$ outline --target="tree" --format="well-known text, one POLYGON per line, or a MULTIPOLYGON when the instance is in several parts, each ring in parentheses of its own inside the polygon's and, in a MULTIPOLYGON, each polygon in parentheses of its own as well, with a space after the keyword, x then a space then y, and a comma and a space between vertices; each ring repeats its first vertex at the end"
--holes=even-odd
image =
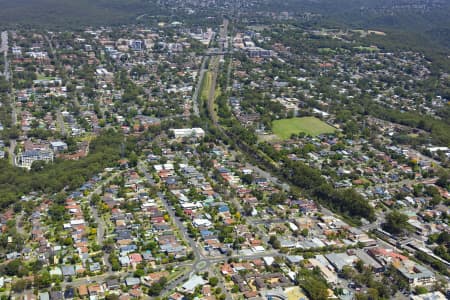
POLYGON ((43 262, 40 260, 36 260, 32 262, 29 265, 32 272, 35 273, 39 272, 42 268, 43 266, 43 262))
POLYGON ((404 230, 407 226, 408 216, 399 212, 395 210, 386 215, 386 221, 383 225, 383 229, 387 231, 392 234, 397 235, 403 233, 404 230))
POLYGON ((426 287, 421 286, 417 286, 414 291, 415 291, 415 293, 419 295, 423 294, 428 293, 428 291, 426 287))
POLYGON ((135 167, 137 164, 139 158, 137 154, 133 151, 129 156, 129 166, 131 167, 135 167))
POLYGON ((328 299, 328 288, 326 284, 321 280, 319 280, 314 276, 308 276, 300 282, 301 287, 304 289, 307 295, 310 299, 320 300, 324 300, 328 299))
POLYGON ((350 266, 344 266, 342 269, 341 276, 345 279, 350 279, 354 277, 355 276, 355 272, 353 268, 350 266))
POLYGON ((99 194, 95 193, 93 193, 91 197, 91 204, 97 205, 101 200, 101 198, 99 194))
POLYGON ((367 291, 367 295, 370 300, 375 300, 380 298, 379 295, 379 293, 377 289, 373 288, 369 288, 367 291))
POLYGON ((437 180, 436 184, 444 188, 446 188, 448 185, 450 181, 450 176, 448 172, 441 171, 441 173, 438 180, 437 180))
POLYGON ((435 241, 439 244, 449 244, 450 242, 450 233, 449 233, 445 231, 444 231, 442 232, 441 232, 437 238, 437 241, 435 241))
POLYGON ((252 183, 254 179, 252 175, 250 174, 246 174, 242 176, 241 179, 245 184, 249 184, 248 185, 252 183))
POLYGON ((149 295, 154 296, 159 296, 161 292, 164 288, 166 283, 167 283, 167 278, 163 277, 159 280, 159 281, 153 284, 152 285, 149 291, 149 295))
POLYGON ((37 160, 39 161, 34 161, 31 166, 31 171, 33 172, 37 172, 43 170, 46 164, 46 162, 44 161, 37 160))
POLYGON ((35 286, 40 289, 48 287, 52 283, 52 279, 48 271, 44 271, 36 276, 35 275, 34 281, 35 279, 34 286, 35 286))
POLYGON ((253 210, 253 208, 250 204, 246 202, 245 204, 244 202, 243 209, 246 216, 250 216, 253 210))
POLYGON ((9 276, 22 276, 24 275, 22 269, 23 271, 23 265, 21 261, 17 259, 8 263, 5 267, 5 274, 9 276))
POLYGON ((209 284, 214 287, 215 286, 217 285, 219 280, 218 279, 217 277, 212 277, 210 278, 209 279, 209 284))
POLYGON ((358 260, 355 265, 355 269, 359 271, 358 272, 362 273, 364 270, 364 262, 362 260, 358 260))
POLYGON ((12 288, 14 291, 18 293, 23 291, 31 286, 31 282, 28 281, 23 279, 20 279, 13 283, 12 288))
POLYGON ((108 300, 118 300, 119 298, 120 297, 116 294, 111 293, 111 294, 106 295, 105 299, 108 300))
POLYGON ((114 253, 109 256, 109 260, 111 264, 111 266, 113 271, 117 271, 121 269, 121 266, 118 258, 114 253))
POLYGON ((272 246, 273 248, 278 249, 281 247, 280 241, 277 239, 275 235, 271 235, 273 236, 270 236, 269 242, 272 246))

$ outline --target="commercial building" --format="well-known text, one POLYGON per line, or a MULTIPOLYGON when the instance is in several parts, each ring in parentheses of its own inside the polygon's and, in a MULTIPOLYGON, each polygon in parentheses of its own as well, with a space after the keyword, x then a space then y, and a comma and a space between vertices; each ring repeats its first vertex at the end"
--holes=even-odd
POLYGON ((16 164, 17 166, 25 168, 30 169, 33 163, 33 162, 38 161, 53 162, 53 152, 49 150, 28 150, 19 154, 16 158, 16 164))
POLYGON ((412 287, 421 286, 429 286, 434 284, 436 280, 434 273, 423 266, 416 263, 410 260, 401 262, 401 264, 393 263, 394 266, 398 271, 409 283, 412 287))
POLYGON ((172 129, 172 131, 174 134, 175 138, 192 138, 190 137, 197 138, 201 138, 205 136, 205 131, 201 128, 188 128, 184 129, 172 129))

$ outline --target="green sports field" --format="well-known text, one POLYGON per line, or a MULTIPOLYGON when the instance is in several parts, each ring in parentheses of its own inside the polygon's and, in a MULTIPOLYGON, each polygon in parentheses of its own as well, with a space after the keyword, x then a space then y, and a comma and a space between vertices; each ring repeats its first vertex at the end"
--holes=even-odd
POLYGON ((296 118, 276 120, 272 122, 272 129, 275 134, 279 137, 283 139, 289 139, 292 134, 297 134, 303 132, 308 135, 315 136, 322 134, 335 132, 335 128, 329 125, 317 118, 313 117, 304 117, 300 118, 296 118))

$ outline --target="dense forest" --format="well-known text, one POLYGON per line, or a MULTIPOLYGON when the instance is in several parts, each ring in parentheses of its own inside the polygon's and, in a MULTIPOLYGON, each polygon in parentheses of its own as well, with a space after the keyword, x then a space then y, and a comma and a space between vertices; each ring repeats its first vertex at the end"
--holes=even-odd
MULTIPOLYGON (((375 1, 365 0, 318 0, 320 1, 306 0, 301 1, 295 0, 288 0, 286 1, 267 1, 266 9, 274 11, 285 11, 302 13, 306 12, 310 12, 318 14, 322 16, 320 21, 326 26, 343 26, 357 28, 365 28, 375 30, 390 31, 395 31, 403 33, 414 34, 416 40, 421 41, 423 46, 427 46, 429 41, 447 48, 450 47, 450 1, 429 0, 396 0, 392 1, 386 0, 375 1)), ((402 43, 403 39, 397 40, 402 43)))
POLYGON ((340 213, 348 218, 352 219, 357 223, 361 217, 371 221, 375 220, 375 216, 373 208, 368 203, 361 195, 352 189, 336 189, 321 176, 320 172, 308 166, 301 162, 285 159, 285 164, 281 171, 281 174, 297 186, 300 187, 320 203, 329 208, 340 213))
POLYGON ((135 22, 137 16, 149 13, 155 15, 160 12, 155 1, 131 0, 122 1, 120 0, 79 0, 75 1, 67 0, 0 0, 0 27, 5 26, 10 27, 17 24, 22 25, 30 25, 36 27, 55 27, 73 28, 83 26, 119 25, 127 23, 135 22))
POLYGON ((22 196, 34 191, 47 193, 49 194, 58 192, 64 189, 71 190, 79 187, 94 175, 101 171, 106 167, 116 166, 122 154, 122 144, 126 145, 124 154, 130 156, 134 156, 136 144, 135 141, 125 141, 123 135, 112 130, 107 130, 91 142, 89 155, 77 161, 61 160, 57 160, 52 164, 41 164, 37 163, 33 164, 31 171, 11 166, 7 160, 0 160, 0 209, 4 209, 18 200, 22 196))
POLYGON ((368 103, 364 106, 365 110, 365 113, 388 121, 420 129, 430 133, 429 137, 431 142, 436 145, 450 146, 450 119, 448 115, 448 111, 442 111, 442 119, 438 119, 430 116, 424 115, 414 112, 402 112, 397 110, 386 108, 380 105, 373 103, 368 103))
MULTIPOLYGON (((336 1, 326 0, 313 1, 309 0, 289 0, 285 1, 261 0, 252 10, 267 11, 288 11, 294 14, 302 14, 306 12, 311 12, 322 16, 312 21, 330 27, 341 27, 364 28, 376 30, 395 31, 413 36, 413 39, 423 46, 428 46, 429 41, 446 48, 450 47, 450 2, 434 0, 429 1, 421 0, 408 1, 404 0, 389 1, 385 0, 378 1, 360 0, 340 0, 336 1)), ((48 28, 78 28, 82 26, 118 25, 136 23, 143 16, 151 17, 156 15, 160 19, 164 19, 173 15, 173 7, 165 7, 165 1, 146 0, 79 0, 75 1, 65 0, 0 0, 0 28, 5 26, 20 25, 36 26, 48 28)), ((206 11, 198 10, 195 19, 205 21, 205 17, 220 12, 220 8, 209 7, 206 11)), ((176 15, 182 14, 180 9, 176 15)), ((189 14, 183 17, 189 19, 189 14)))

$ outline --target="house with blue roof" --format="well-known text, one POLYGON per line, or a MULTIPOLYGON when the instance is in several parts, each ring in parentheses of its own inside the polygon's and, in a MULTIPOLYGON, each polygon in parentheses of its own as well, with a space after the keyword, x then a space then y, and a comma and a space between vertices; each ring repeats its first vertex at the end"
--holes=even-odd
POLYGON ((127 245, 120 247, 120 254, 123 255, 127 255, 129 253, 133 252, 137 250, 137 246, 133 244, 129 244, 131 245, 127 245))
POLYGON ((218 208, 218 212, 220 213, 224 213, 229 212, 229 207, 225 205, 220 206, 218 208))
POLYGON ((226 168, 222 167, 218 169, 219 173, 231 173, 229 172, 231 171, 226 168))
POLYGON ((214 236, 214 232, 209 230, 201 230, 200 233, 203 239, 213 236, 214 236))

